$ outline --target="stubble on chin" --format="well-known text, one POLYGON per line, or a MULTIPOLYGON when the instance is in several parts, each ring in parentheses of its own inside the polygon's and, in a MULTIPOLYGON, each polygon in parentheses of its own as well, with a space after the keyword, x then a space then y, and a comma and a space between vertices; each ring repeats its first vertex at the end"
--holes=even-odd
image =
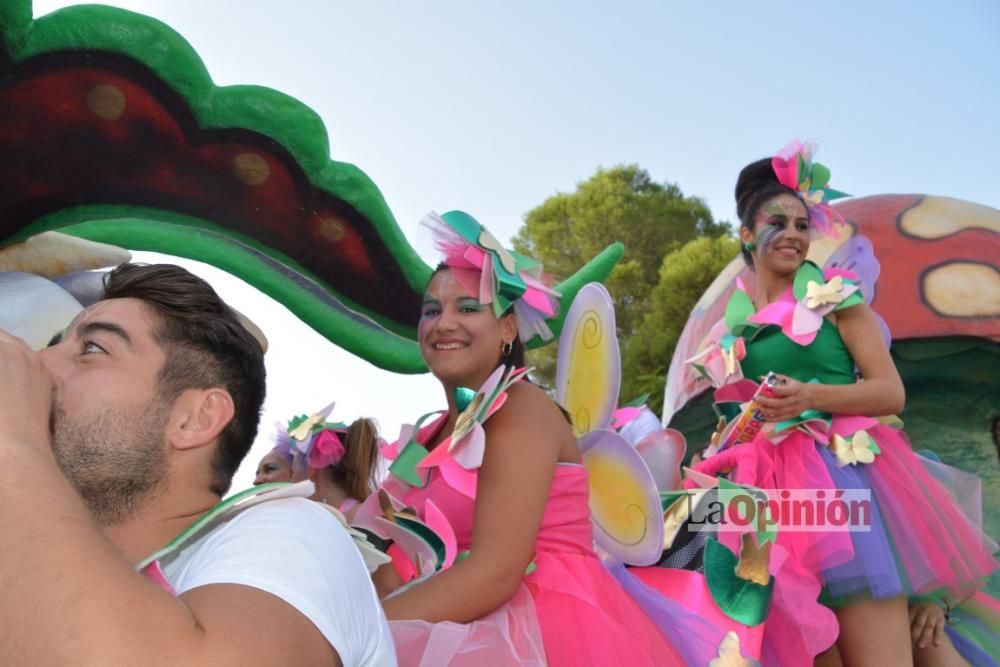
POLYGON ((99 414, 86 417, 70 416, 54 401, 50 421, 53 451, 60 469, 77 491, 99 526, 104 527, 120 524, 130 517, 161 490, 166 480, 166 462, 163 439, 168 412, 163 406, 147 409, 106 409, 99 414))

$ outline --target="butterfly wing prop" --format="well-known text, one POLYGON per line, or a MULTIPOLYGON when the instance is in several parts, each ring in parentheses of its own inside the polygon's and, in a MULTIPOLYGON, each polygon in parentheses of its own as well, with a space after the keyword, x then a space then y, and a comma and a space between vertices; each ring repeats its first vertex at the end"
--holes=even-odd
POLYGON ((608 425, 617 406, 620 383, 620 354, 615 325, 614 307, 607 289, 598 283, 590 283, 580 290, 567 313, 559 343, 556 383, 557 391, 556 401, 567 410, 571 417, 575 435, 579 438, 591 431, 608 425))
POLYGON ((656 484, 649 469, 640 454, 619 434, 608 429, 598 429, 583 436, 579 442, 584 465, 590 476, 590 505, 596 543, 613 557, 626 563, 639 566, 651 565, 659 560, 663 548, 664 526, 661 504, 656 484))

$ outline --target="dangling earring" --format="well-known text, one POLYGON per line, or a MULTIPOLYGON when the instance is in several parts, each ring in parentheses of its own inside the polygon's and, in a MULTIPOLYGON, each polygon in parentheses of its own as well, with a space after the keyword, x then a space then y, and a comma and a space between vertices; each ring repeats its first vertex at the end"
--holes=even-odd
POLYGON ((748 252, 752 252, 756 249, 756 245, 755 243, 751 241, 743 244, 743 249, 747 251, 748 252))
POLYGON ((505 341, 501 345, 501 352, 503 357, 507 357, 511 354, 513 347, 512 342, 505 341))

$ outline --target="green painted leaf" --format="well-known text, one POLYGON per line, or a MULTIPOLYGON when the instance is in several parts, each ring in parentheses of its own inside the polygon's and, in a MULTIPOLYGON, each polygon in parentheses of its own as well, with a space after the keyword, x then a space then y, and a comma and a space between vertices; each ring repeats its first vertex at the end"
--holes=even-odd
POLYGON ((736 575, 736 570, 739 560, 737 556, 713 538, 709 537, 706 541, 703 559, 706 583, 713 600, 720 610, 733 620, 748 626, 757 626, 767 618, 774 584, 773 576, 766 586, 745 580, 736 575))

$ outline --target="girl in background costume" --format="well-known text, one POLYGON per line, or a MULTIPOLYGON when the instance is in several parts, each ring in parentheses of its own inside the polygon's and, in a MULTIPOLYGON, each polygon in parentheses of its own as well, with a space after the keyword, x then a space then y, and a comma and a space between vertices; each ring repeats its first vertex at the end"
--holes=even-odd
POLYGON ((317 489, 312 499, 334 506, 350 518, 354 506, 366 499, 375 487, 375 476, 379 453, 380 440, 376 424, 368 418, 359 418, 349 425, 325 421, 333 406, 331 405, 319 413, 310 417, 301 416, 290 421, 287 427, 279 425, 276 445, 259 463, 254 483, 312 481, 317 489))
MULTIPOLYGON (((545 320, 556 315, 556 295, 541 282, 538 262, 505 250, 479 223, 461 211, 425 219, 446 259, 427 286, 417 332, 423 358, 444 389, 449 409, 437 415, 427 415, 384 451, 393 462, 384 489, 443 536, 445 567, 383 601, 402 665, 657 665, 706 664, 713 655, 668 641, 609 572, 593 550, 593 531, 588 504, 588 477, 564 412, 540 389, 523 380, 521 341, 537 335, 553 338, 545 320)), ((683 619, 678 615, 678 632, 683 631, 683 619)))
POLYGON ((805 664, 837 638, 836 623, 795 613, 797 608, 820 597, 835 611, 840 630, 837 646, 845 664, 898 664, 912 654, 907 597, 942 593, 961 600, 996 569, 989 541, 955 505, 950 495, 929 473, 913 453, 903 433, 878 418, 902 410, 905 395, 875 314, 866 304, 878 266, 871 257, 840 257, 824 270, 806 259, 812 235, 834 233, 842 221, 826 201, 844 195, 828 188, 829 169, 812 162, 813 147, 795 141, 774 157, 749 164, 738 176, 736 196, 744 258, 754 271, 755 285, 737 285, 723 320, 711 332, 701 362, 716 356, 720 363, 700 367, 718 388, 715 395, 721 409, 747 401, 764 375, 774 371, 781 382, 758 401, 768 425, 751 441, 714 452, 694 469, 705 474, 726 474, 738 484, 769 489, 858 489, 872 493, 871 530, 867 532, 793 532, 779 527, 776 546, 788 559, 782 569, 784 595, 775 597, 765 628, 765 664, 805 664))

